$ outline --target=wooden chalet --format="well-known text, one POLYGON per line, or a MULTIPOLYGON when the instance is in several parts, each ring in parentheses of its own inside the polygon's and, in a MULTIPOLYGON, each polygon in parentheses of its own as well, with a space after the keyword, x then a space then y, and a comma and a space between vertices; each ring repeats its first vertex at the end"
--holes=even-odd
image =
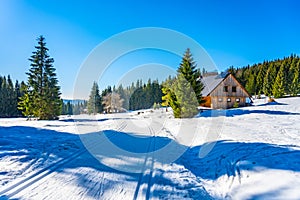
POLYGON ((213 109, 225 109, 234 107, 235 101, 238 107, 242 107, 247 105, 247 104, 252 102, 251 96, 241 84, 237 80, 231 73, 226 74, 222 73, 223 74, 210 74, 202 77, 202 81, 205 86, 204 90, 202 91, 202 95, 206 101, 202 106, 209 107, 213 109))

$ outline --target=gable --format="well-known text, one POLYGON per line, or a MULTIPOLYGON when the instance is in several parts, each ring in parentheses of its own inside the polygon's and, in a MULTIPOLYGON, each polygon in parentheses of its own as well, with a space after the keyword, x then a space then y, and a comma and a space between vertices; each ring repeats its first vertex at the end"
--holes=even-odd
MULTIPOLYGON (((203 76, 202 81, 205 87, 204 88, 202 92, 202 97, 209 96, 233 96, 231 95, 236 96, 251 97, 251 96, 246 90, 237 80, 232 74, 221 74, 217 75, 204 77, 203 76), (235 86, 237 87, 237 91, 233 95, 231 90, 230 92, 224 93, 223 88, 223 87, 226 86, 230 87, 235 86)), ((233 88, 228 88, 231 89, 233 88)))
POLYGON ((209 95, 212 96, 230 96, 247 97, 251 97, 251 96, 246 90, 237 80, 232 74, 228 74, 210 93, 209 95), (227 86, 228 91, 226 92, 224 91, 224 87, 227 86), (236 89, 236 91, 233 91, 233 87, 237 88, 236 89))

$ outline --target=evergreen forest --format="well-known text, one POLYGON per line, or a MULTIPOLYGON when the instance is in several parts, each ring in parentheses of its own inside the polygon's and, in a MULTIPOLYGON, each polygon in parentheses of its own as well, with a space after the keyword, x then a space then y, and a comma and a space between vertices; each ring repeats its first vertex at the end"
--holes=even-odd
POLYGON ((263 93, 267 96, 277 98, 287 96, 295 96, 299 95, 300 91, 300 82, 299 78, 300 64, 300 57, 293 54, 289 56, 282 59, 278 59, 271 61, 264 61, 264 62, 239 68, 229 67, 228 72, 232 73, 251 95, 255 95, 259 98, 263 93))
MULTIPOLYGON (((128 86, 107 86, 101 92, 97 82, 93 83, 88 100, 62 100, 59 83, 56 77, 54 63, 54 59, 49 56, 49 50, 46 46, 45 38, 41 36, 37 38, 38 42, 33 53, 29 60, 31 62, 29 71, 26 73, 29 79, 25 82, 16 80, 14 83, 10 76, 0 76, 0 117, 34 117, 40 119, 57 119, 60 114, 71 115, 86 113, 90 114, 124 112, 128 110, 134 110, 154 108, 162 106, 171 107, 176 118, 184 118, 194 116, 197 112, 197 106, 203 102, 201 94, 204 87, 200 79, 202 75, 200 69, 194 60, 190 49, 186 50, 183 55, 175 77, 169 77, 161 83, 157 80, 149 80, 144 83, 140 78, 128 86)), ((299 78, 300 64, 300 57, 292 53, 290 56, 274 60, 241 67, 230 66, 226 71, 233 74, 252 96, 253 95, 259 99, 263 94, 270 97, 278 98, 288 96, 296 96, 300 94, 300 82, 299 78)), ((204 68, 202 73, 206 73, 204 68)))

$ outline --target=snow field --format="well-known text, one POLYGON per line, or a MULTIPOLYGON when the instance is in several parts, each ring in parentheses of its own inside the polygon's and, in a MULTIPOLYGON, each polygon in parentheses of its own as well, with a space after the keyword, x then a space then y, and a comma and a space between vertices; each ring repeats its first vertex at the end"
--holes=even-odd
POLYGON ((0 119, 0 199, 9 199, 13 198, 22 199, 300 199, 299 187, 300 183, 300 110, 299 106, 300 97, 279 99, 277 103, 267 104, 264 99, 255 101, 254 106, 223 111, 206 110, 193 119, 175 119, 163 110, 144 110, 139 114, 134 112, 111 115, 98 115, 92 116, 84 115, 68 117, 63 115, 59 121, 27 121, 23 119, 0 119))

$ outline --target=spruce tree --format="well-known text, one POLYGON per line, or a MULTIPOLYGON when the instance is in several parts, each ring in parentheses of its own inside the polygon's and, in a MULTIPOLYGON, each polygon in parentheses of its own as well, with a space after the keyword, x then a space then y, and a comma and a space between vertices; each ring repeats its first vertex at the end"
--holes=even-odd
POLYGON ((276 98, 282 97, 284 94, 284 65, 281 65, 280 69, 275 80, 275 82, 273 88, 273 96, 276 98))
POLYGON ((251 73, 246 84, 245 89, 251 94, 255 94, 256 92, 255 76, 252 74, 251 73))
POLYGON ((68 115, 72 115, 73 113, 73 107, 70 101, 68 101, 66 105, 66 114, 68 115))
POLYGON ((266 74, 266 72, 265 65, 259 65, 259 70, 258 74, 256 78, 256 84, 257 88, 256 86, 257 94, 260 96, 263 92, 264 78, 266 74))
POLYGON ((300 82, 299 78, 300 66, 300 58, 296 65, 297 66, 293 67, 292 81, 290 85, 290 94, 293 96, 297 96, 300 92, 300 82))
POLYGON ((0 117, 5 117, 4 109, 5 105, 5 99, 4 84, 4 77, 1 77, 0 75, 0 117))
POLYGON ((1 110, 0 108, 1 117, 8 117, 8 116, 7 112, 8 114, 7 107, 8 101, 9 101, 7 97, 8 97, 8 86, 6 77, 4 76, 1 81, 1 99, 0 97, 1 101, 0 99, 1 110))
POLYGON ((173 110, 174 118, 189 118, 194 116, 198 112, 197 109, 198 105, 202 102, 202 97, 201 93, 204 88, 204 86, 201 80, 201 75, 200 70, 196 70, 196 66, 191 54, 190 49, 187 49, 182 59, 180 66, 177 71, 178 73, 176 78, 171 84, 171 81, 165 83, 162 90, 163 94, 162 101, 164 106, 171 106, 173 110))
POLYGON ((157 79, 156 82, 155 80, 152 84, 152 93, 154 97, 153 96, 154 103, 161 104, 162 100, 162 87, 159 83, 157 79))
POLYGON ((91 114, 95 114, 101 112, 102 112, 102 108, 101 99, 99 92, 99 87, 97 83, 95 82, 94 82, 92 87, 88 102, 87 107, 88 113, 91 114))
POLYGON ((22 112, 19 110, 18 110, 17 106, 18 108, 18 102, 21 100, 19 100, 22 95, 23 97, 23 93, 21 87, 21 86, 18 81, 19 80, 16 80, 15 85, 15 98, 14 102, 15 100, 14 104, 15 104, 14 108, 16 115, 14 116, 22 116, 22 112))
POLYGON ((166 111, 167 111, 167 107, 171 106, 173 110, 176 108, 178 107, 171 104, 177 101, 176 96, 174 93, 173 87, 174 79, 175 81, 174 77, 173 80, 170 75, 167 80, 162 84, 162 106, 166 107, 166 111))
POLYGON ((21 110, 23 115, 29 118, 33 117, 34 115, 34 108, 33 104, 32 97, 29 96, 29 92, 27 92, 28 90, 28 86, 26 85, 24 89, 25 89, 24 95, 21 98, 20 96, 20 101, 18 103, 18 109, 21 110))
POLYGON ((37 38, 38 44, 35 48, 36 49, 33 53, 29 60, 31 63, 31 67, 28 73, 25 73, 28 75, 27 88, 24 95, 19 103, 19 107, 23 112, 25 116, 32 116, 36 117, 41 120, 52 120, 57 119, 61 112, 61 107, 62 105, 60 95, 60 88, 58 85, 58 81, 56 77, 55 69, 53 65, 54 61, 48 54, 49 49, 46 47, 45 38, 41 36, 37 38))
POLYGON ((264 81, 263 90, 265 95, 267 96, 271 96, 273 92, 273 87, 275 80, 277 72, 276 66, 272 63, 271 62, 270 66, 269 66, 265 76, 264 81))
POLYGON ((6 99, 7 97, 7 103, 5 105, 6 109, 6 113, 7 117, 12 117, 17 115, 17 109, 16 111, 17 105, 17 98, 15 90, 12 79, 11 79, 10 75, 8 75, 7 80, 7 94, 6 99))
POLYGON ((176 100, 176 104, 177 108, 175 109, 174 116, 176 118, 190 118, 196 115, 198 111, 197 109, 198 105, 197 97, 191 85, 186 79, 184 75, 179 73, 177 77, 177 81, 175 82, 174 89, 177 101, 176 100))
POLYGON ((191 86, 196 96, 198 103, 199 104, 203 103, 202 94, 201 95, 203 88, 204 90, 204 85, 201 80, 201 73, 199 69, 196 69, 196 65, 189 48, 188 48, 185 53, 182 59, 182 61, 177 71, 179 75, 181 73, 186 80, 191 86))
POLYGON ((163 94, 162 99, 162 106, 165 106, 166 108, 166 112, 167 110, 168 112, 167 107, 171 107, 173 111, 173 114, 175 118, 180 118, 180 113, 181 113, 180 109, 180 105, 179 104, 176 96, 174 90, 175 84, 168 85, 164 83, 162 89, 163 94))
POLYGON ((129 102, 129 109, 131 110, 135 110, 149 108, 152 106, 150 104, 150 107, 146 107, 146 106, 148 103, 148 101, 146 101, 146 93, 144 88, 143 87, 139 87, 141 88, 136 89, 130 97, 129 102))
POLYGON ((284 86, 283 84, 284 89, 284 93, 288 94, 289 92, 289 86, 291 82, 290 77, 290 69, 291 65, 294 65, 293 61, 294 59, 293 60, 293 55, 290 55, 292 56, 288 58, 288 59, 281 63, 279 70, 282 66, 283 68, 283 74, 284 86))

